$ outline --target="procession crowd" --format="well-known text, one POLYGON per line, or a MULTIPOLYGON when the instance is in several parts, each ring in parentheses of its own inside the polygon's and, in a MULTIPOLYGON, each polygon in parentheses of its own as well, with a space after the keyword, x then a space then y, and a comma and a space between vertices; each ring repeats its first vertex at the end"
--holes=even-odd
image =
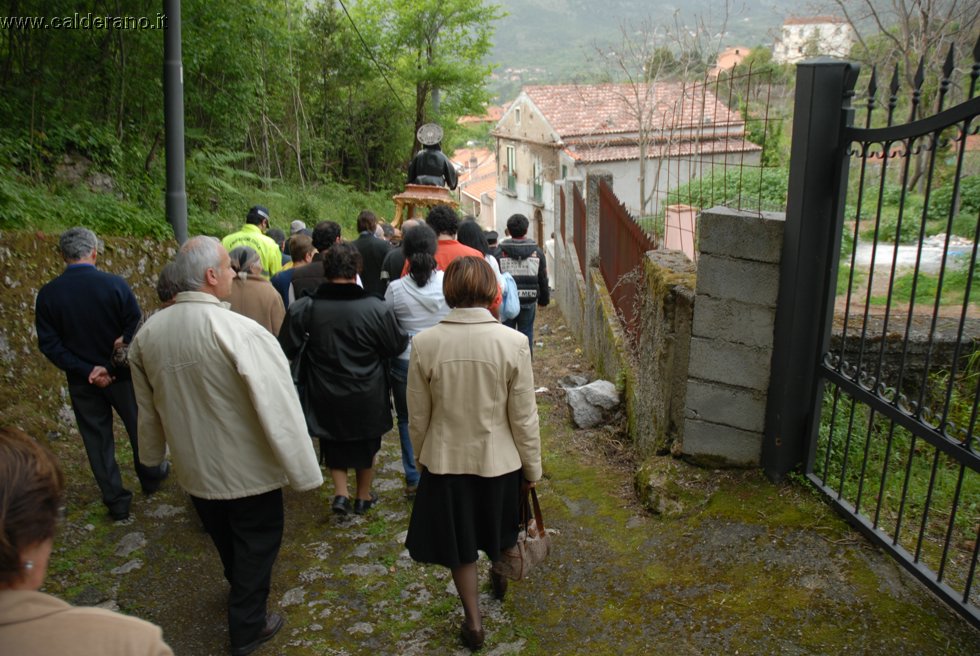
MULTIPOLYGON (((304 492, 321 486, 326 469, 334 487, 329 512, 339 518, 368 513, 380 500, 371 487, 382 436, 397 424, 407 496, 413 503, 405 544, 413 560, 449 567, 463 608, 460 640, 473 651, 484 645, 476 563, 479 550, 495 563, 516 546, 526 495, 543 473, 532 367, 535 308, 549 303, 548 273, 543 250, 527 236, 528 220, 518 213, 507 219, 508 238, 500 241, 470 217, 461 222, 453 208, 437 204, 422 221, 410 220, 395 230, 366 210, 357 217, 358 238, 346 242, 339 223, 323 220, 310 229, 295 220, 286 233, 272 227, 268 208, 252 207, 242 228, 220 240, 202 235, 188 240, 160 273, 157 289, 160 305, 145 316, 124 278, 98 270, 99 241, 88 228, 71 228, 60 236, 65 271, 39 290, 35 310, 39 349, 66 374, 73 411, 96 484, 112 521, 129 520, 132 498, 114 456, 113 410, 126 428, 142 493, 152 495, 174 471, 213 542, 229 585, 227 617, 231 655, 250 654, 278 633, 286 619, 267 609, 273 565, 283 544, 283 486, 304 492)), ((0 651, 19 654, 172 654, 157 626, 102 609, 78 608, 40 592, 64 501, 64 481, 57 462, 42 444, 15 428, 0 428, 0 651)), ((491 569, 491 588, 497 599, 505 596, 508 579, 491 569)))

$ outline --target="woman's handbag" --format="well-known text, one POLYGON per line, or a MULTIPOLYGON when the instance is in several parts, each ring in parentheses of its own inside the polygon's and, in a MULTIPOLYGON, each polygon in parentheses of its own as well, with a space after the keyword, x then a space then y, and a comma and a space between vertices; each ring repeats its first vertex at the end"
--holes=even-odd
POLYGON ((522 580, 536 566, 544 562, 550 552, 551 540, 545 529, 535 488, 530 488, 529 493, 531 505, 533 509, 533 517, 530 517, 528 499, 523 499, 521 511, 521 528, 515 546, 501 552, 500 558, 491 565, 493 572, 515 581, 522 580))

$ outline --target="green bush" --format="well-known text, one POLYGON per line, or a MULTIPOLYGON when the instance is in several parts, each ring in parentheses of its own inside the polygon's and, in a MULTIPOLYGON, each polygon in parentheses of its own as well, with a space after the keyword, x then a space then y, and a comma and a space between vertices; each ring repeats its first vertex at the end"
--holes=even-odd
MULTIPOLYGON (((783 168, 767 168, 739 170, 734 168, 726 170, 719 167, 717 171, 706 168, 700 177, 678 187, 667 194, 664 206, 679 203, 691 205, 703 209, 718 205, 747 209, 761 209, 767 211, 784 211, 786 207, 788 182, 788 170, 783 168)), ((659 221, 663 221, 664 209, 660 211, 659 221)))
MULTIPOLYGON (((964 214, 973 216, 975 221, 980 208, 980 174, 961 178, 959 186, 959 203, 957 219, 964 214)), ((945 221, 948 219, 953 198, 953 185, 951 181, 932 191, 927 212, 929 219, 945 221)))

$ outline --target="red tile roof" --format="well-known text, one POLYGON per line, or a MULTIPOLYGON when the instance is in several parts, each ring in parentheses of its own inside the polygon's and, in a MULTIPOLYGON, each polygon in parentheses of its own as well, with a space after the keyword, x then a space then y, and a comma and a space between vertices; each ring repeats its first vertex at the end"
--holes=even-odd
POLYGON ((488 193, 491 198, 495 198, 496 186, 497 182, 495 174, 470 181, 466 184, 459 187, 460 193, 471 197, 479 201, 484 193, 488 193))
MULTIPOLYGON (((628 84, 602 84, 598 85, 556 85, 526 86, 523 90, 541 112, 562 139, 584 135, 613 135, 619 133, 637 133, 637 119, 629 107, 636 106, 634 88, 628 84)), ((645 103, 650 111, 652 129, 684 129, 706 124, 715 126, 742 123, 739 114, 730 110, 716 98, 712 91, 701 85, 685 86, 679 83, 654 83, 648 87, 641 85, 638 90, 650 99, 645 103)))
MULTIPOLYGON (((647 158, 676 158, 695 155, 708 155, 718 153, 748 153, 762 151, 761 147, 742 138, 732 138, 728 137, 698 141, 686 140, 674 142, 660 142, 648 145, 647 158)), ((593 163, 617 161, 630 161, 639 159, 639 145, 617 144, 612 145, 579 143, 570 145, 564 151, 581 163, 593 163)))
POLYGON ((497 106, 487 106, 485 115, 465 115, 458 118, 457 123, 461 125, 479 123, 487 123, 496 124, 504 114, 505 107, 497 106))
POLYGON ((495 197, 496 181, 496 160, 494 151, 483 148, 473 149, 456 149, 450 158, 453 163, 462 166, 464 170, 459 176, 459 183, 458 188, 461 194, 465 194, 479 201, 483 192, 490 192, 491 197, 495 197), (473 169, 469 169, 470 159, 476 157, 478 165, 473 169))

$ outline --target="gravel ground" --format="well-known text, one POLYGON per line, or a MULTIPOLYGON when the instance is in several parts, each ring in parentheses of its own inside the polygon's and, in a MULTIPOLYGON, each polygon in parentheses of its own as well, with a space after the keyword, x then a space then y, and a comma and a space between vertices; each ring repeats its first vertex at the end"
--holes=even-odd
MULTIPOLYGON (((539 488, 546 522, 553 531, 554 549, 548 563, 525 581, 513 584, 504 602, 493 601, 486 578, 487 562, 481 562, 487 654, 934 654, 980 654, 980 634, 847 526, 802 484, 771 485, 755 471, 706 471, 671 462, 678 484, 689 491, 684 512, 671 519, 650 515, 637 504, 631 486, 635 460, 620 431, 621 416, 595 432, 572 430, 556 380, 564 374, 590 374, 555 307, 539 312, 535 368, 546 450, 546 478, 539 488)), ((285 630, 257 654, 466 654, 456 638, 461 612, 448 571, 413 563, 402 546, 411 506, 403 497, 397 435, 384 438, 376 485, 382 501, 369 515, 340 521, 329 514, 330 488, 286 496, 286 535, 274 575, 270 607, 288 617, 285 630)), ((158 623, 177 655, 227 654, 225 603, 227 589, 216 555, 185 495, 173 481, 151 498, 137 496, 132 519, 115 525, 105 517, 76 435, 57 443, 70 478, 68 521, 58 539, 46 590, 79 604, 105 605, 158 623)))

